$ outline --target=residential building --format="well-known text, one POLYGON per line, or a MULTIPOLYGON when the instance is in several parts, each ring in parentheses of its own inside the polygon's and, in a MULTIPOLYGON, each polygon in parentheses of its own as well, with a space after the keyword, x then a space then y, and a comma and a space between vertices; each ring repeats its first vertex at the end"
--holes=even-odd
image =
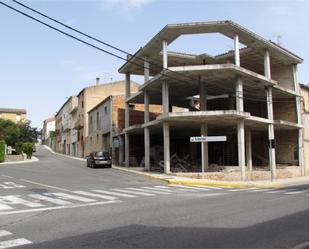
POLYGON ((186 171, 208 172, 204 176, 215 177, 228 177, 222 173, 234 169, 235 179, 243 180, 261 176, 273 179, 283 177, 304 175, 305 170, 303 152, 303 129, 300 112, 300 94, 297 79, 297 66, 303 59, 284 48, 231 21, 205 22, 172 24, 166 26, 143 47, 138 50, 119 70, 126 77, 125 152, 125 165, 130 166, 130 158, 133 154, 131 141, 138 137, 144 142, 139 145, 143 147, 146 169, 161 166, 165 173, 185 168, 186 171), (217 33, 234 43, 234 49, 222 54, 212 55, 207 54, 207 47, 198 54, 190 54, 168 51, 169 46, 183 35, 206 35, 210 33, 217 33), (138 127, 130 125, 130 104, 145 104, 145 122, 138 127), (144 75, 144 83, 135 95, 130 92, 130 75, 144 75), (154 120, 149 121, 149 104, 163 104, 163 113, 154 120), (190 136, 223 136, 227 141, 218 140, 200 143, 190 141, 190 136), (189 110, 181 112, 174 112, 170 106, 176 106, 189 110), (159 164, 152 160, 153 151, 157 149, 156 157, 160 160, 159 164), (175 163, 175 158, 180 158, 186 163, 181 165, 180 160, 175 163), (221 171, 213 173, 209 171, 221 171))
MULTIPOLYGON (((110 95, 94 107, 88 112, 88 129, 89 127, 88 137, 86 145, 88 151, 102 151, 100 150, 108 151, 113 155, 113 164, 122 165, 124 161, 124 135, 122 132, 125 126, 125 94, 121 95, 110 95)), ((144 104, 132 104, 130 107, 130 125, 138 125, 143 123, 144 119, 144 104)), ((150 120, 154 120, 158 114, 162 113, 162 105, 150 105, 150 120)), ((132 160, 137 163, 141 161, 143 156, 143 150, 136 154, 140 155, 140 157, 132 160)), ((137 149, 140 149, 140 146, 136 146, 137 149)), ((144 141, 135 141, 139 143, 144 141)))
MULTIPOLYGON (((62 106, 56 114, 55 116, 56 122, 55 120, 56 128, 56 140, 55 149, 57 152, 69 155, 72 155, 71 151, 72 145, 72 135, 74 134, 74 130, 72 130, 73 125, 74 126, 71 112, 77 107, 78 99, 76 96, 72 96, 67 99, 67 100, 62 106)), ((75 152, 74 148, 73 147, 73 152, 75 152)))
MULTIPOLYGON (((77 152, 77 156, 84 157, 88 155, 90 151, 85 145, 88 135, 88 111, 90 110, 100 102, 104 99, 110 95, 119 94, 123 94, 125 90, 125 81, 119 81, 102 84, 99 83, 99 78, 97 78, 96 85, 87 87, 81 90, 77 96, 78 100, 77 116, 77 120, 74 127, 78 131, 77 152)), ((131 88, 130 86, 130 91, 136 92, 138 89, 138 84, 132 81, 131 88)))
POLYGON ((10 120, 14 122, 14 123, 18 123, 21 122, 25 123, 27 118, 26 116, 27 112, 26 109, 22 109, 4 108, 0 108, 0 118, 10 120))
POLYGON ((55 117, 52 117, 48 118, 43 121, 42 138, 42 144, 48 145, 49 147, 53 147, 52 140, 50 137, 50 132, 54 132, 55 130, 55 117))
POLYGON ((302 99, 303 100, 302 103, 301 107, 302 113, 302 120, 304 127, 304 162, 306 170, 306 175, 308 175, 309 173, 309 86, 307 85, 301 84, 300 87, 302 99))

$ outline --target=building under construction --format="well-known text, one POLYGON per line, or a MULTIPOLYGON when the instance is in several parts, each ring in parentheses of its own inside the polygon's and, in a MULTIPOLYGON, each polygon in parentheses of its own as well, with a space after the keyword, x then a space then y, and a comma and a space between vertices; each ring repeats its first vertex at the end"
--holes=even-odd
POLYGON ((162 169, 166 173, 178 171, 187 172, 214 172, 232 169, 239 175, 239 179, 247 179, 251 171, 266 170, 273 179, 281 168, 295 168, 299 175, 305 175, 303 148, 301 116, 300 110, 301 102, 297 77, 297 65, 303 61, 300 57, 280 46, 231 21, 214 21, 212 22, 186 23, 167 25, 144 46, 135 53, 119 70, 126 77, 126 100, 124 161, 126 166, 130 166, 130 159, 134 157, 148 170, 162 169), (234 49, 225 53, 213 56, 207 54, 207 46, 202 54, 191 54, 169 51, 169 46, 183 35, 209 34, 218 33, 234 41, 234 49), (130 106, 136 103, 144 104, 144 124, 130 125, 130 106), (144 75, 144 83, 134 95, 130 94, 130 75, 144 75), (190 142, 190 137, 217 136, 226 137, 226 141, 199 142, 190 142), (149 119, 149 104, 162 104, 163 113, 152 120, 149 119))

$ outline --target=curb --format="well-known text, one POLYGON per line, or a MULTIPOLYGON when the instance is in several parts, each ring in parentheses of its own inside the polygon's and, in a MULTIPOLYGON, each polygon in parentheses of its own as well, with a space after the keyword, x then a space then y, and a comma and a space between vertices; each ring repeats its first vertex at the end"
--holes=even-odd
POLYGON ((33 155, 31 159, 24 160, 26 161, 20 161, 8 162, 4 162, 0 163, 0 166, 5 165, 17 164, 21 164, 30 163, 37 162, 41 161, 36 157, 34 156, 33 155))
POLYGON ((254 187, 259 188, 268 188, 283 187, 284 185, 285 184, 279 183, 248 183, 230 182, 210 181, 196 181, 188 179, 189 180, 184 180, 165 177, 157 176, 154 175, 149 173, 141 172, 120 167, 116 166, 113 166, 113 168, 128 172, 146 176, 152 179, 159 180, 166 182, 170 184, 192 185, 202 185, 224 187, 245 188, 250 188, 254 187))
POLYGON ((51 152, 51 153, 61 156, 68 158, 77 160, 82 161, 86 161, 86 159, 82 158, 80 158, 76 157, 63 154, 56 152, 46 145, 44 145, 42 146, 51 152))

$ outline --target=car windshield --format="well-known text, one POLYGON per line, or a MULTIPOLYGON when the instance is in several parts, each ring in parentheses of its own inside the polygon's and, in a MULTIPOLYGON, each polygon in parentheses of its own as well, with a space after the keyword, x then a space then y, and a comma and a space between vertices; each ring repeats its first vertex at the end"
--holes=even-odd
POLYGON ((109 152, 105 152, 99 151, 101 152, 96 152, 96 156, 101 157, 108 157, 109 156, 109 152))

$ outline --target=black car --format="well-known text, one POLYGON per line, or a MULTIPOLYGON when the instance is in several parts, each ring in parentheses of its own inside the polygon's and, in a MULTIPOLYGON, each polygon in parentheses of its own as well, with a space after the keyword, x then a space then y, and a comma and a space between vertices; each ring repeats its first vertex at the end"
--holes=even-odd
POLYGON ((112 161, 110 153, 105 151, 98 151, 96 152, 92 152, 87 158, 87 167, 96 168, 94 167, 101 166, 111 168, 112 164, 112 161))

